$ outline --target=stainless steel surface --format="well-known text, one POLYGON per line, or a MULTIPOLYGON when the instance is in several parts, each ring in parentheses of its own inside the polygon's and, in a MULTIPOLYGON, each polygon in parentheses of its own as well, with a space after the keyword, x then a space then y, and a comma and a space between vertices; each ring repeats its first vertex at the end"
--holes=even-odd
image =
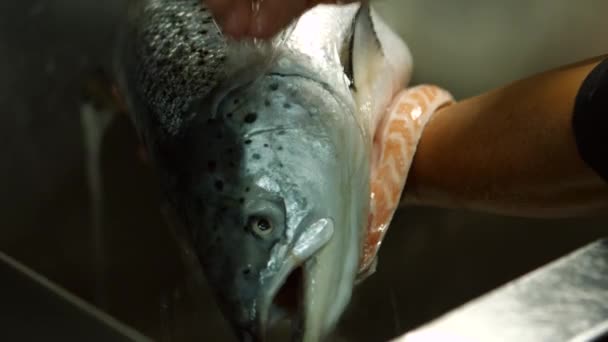
POLYGON ((581 341, 590 341, 599 334, 598 329, 606 331, 605 323, 608 319, 608 240, 601 240, 579 250, 489 293, 421 328, 408 334, 398 342, 440 341, 501 342, 512 341, 525 342, 552 341, 556 342, 576 340, 581 341))
POLYGON ((35 341, 39 340, 52 341, 108 341, 125 342, 130 341, 145 342, 149 339, 98 310, 94 307, 69 293, 55 284, 4 254, 0 253, 0 283, 2 283, 0 316, 1 322, 0 339, 4 341, 35 341))
MULTIPOLYGON (((1 218, 0 249, 82 298, 156 340, 167 340, 167 325, 179 326, 172 341, 191 341, 196 337, 231 342, 231 335, 207 293, 202 294, 201 302, 193 302, 183 290, 186 278, 178 253, 160 215, 153 172, 137 159, 137 147, 132 128, 124 117, 113 123, 103 144, 102 159, 105 192, 105 258, 102 269, 95 263, 90 226, 90 208, 79 114, 82 81, 91 69, 106 63, 114 29, 123 12, 124 1, 64 0, 0 0, 0 155, 1 218), (95 294, 95 281, 100 271, 108 281, 104 303, 95 294)), ((426 322, 506 282, 608 233, 606 218, 579 218, 564 220, 528 220, 457 211, 410 208, 398 214, 382 248, 377 273, 358 288, 336 339, 350 341, 385 341, 426 322)), ((570 1, 564 0, 502 1, 460 0, 393 0, 381 2, 389 21, 403 33, 414 54, 416 82, 437 82, 463 97, 534 72, 608 50, 608 22, 604 19, 608 3, 601 0, 570 1)))

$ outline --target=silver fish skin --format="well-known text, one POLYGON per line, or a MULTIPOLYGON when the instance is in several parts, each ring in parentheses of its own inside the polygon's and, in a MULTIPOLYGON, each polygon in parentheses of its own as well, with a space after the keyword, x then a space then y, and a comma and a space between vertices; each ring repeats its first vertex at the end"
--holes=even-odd
POLYGON ((139 0, 133 2, 117 48, 115 75, 133 122, 157 172, 162 193, 188 234, 188 239, 223 312, 241 341, 263 341, 273 322, 284 317, 292 319, 294 339, 298 341, 321 341, 332 331, 349 303, 356 278, 362 242, 370 208, 369 185, 373 133, 377 118, 397 90, 409 80, 411 60, 408 50, 367 5, 319 6, 306 14, 281 36, 269 43, 230 42, 223 36, 206 8, 197 0, 139 0), (394 50, 388 55, 386 44, 394 50))

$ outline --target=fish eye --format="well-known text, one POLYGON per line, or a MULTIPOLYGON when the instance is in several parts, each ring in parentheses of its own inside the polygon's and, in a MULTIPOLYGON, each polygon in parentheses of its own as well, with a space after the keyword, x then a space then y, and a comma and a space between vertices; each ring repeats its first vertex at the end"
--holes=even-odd
POLYGON ((265 236, 271 233, 273 229, 271 222, 267 218, 256 216, 252 216, 249 220, 248 225, 250 229, 254 233, 259 236, 265 236))

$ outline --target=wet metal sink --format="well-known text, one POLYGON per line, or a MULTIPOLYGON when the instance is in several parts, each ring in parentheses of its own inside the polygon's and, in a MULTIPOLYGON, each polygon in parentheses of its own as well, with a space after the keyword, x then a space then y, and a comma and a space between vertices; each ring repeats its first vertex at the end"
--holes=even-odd
POLYGON ((448 341, 452 342, 502 342, 515 341, 522 342, 553 341, 586 342, 605 341, 608 336, 608 240, 599 240, 565 256, 515 280, 455 310, 399 339, 398 342, 448 341))
MULTIPOLYGON (((0 0, 0 187, 3 191, 0 197, 0 251, 127 326, 157 341, 233 341, 229 330, 206 289, 191 291, 192 281, 160 213, 159 198, 152 170, 138 158, 138 144, 130 123, 122 117, 111 123, 100 150, 104 213, 101 235, 94 233, 86 164, 87 160, 80 114, 83 83, 93 70, 108 63, 116 23, 122 19, 127 0, 19 0, 0 0)), ((606 218, 582 218, 562 220, 535 220, 501 217, 469 212, 423 208, 409 208, 398 213, 380 253, 378 272, 356 290, 352 303, 332 341, 384 341, 423 324, 460 305, 523 274, 603 236, 608 236, 606 218)), ((608 24, 599 13, 606 13, 608 2, 588 0, 574 4, 565 0, 463 1, 390 0, 379 5, 410 44, 416 63, 415 79, 442 84, 462 98, 527 74, 607 51, 608 24), (429 33, 437 34, 436 42, 428 43, 429 33), (397 18, 394 13, 404 13, 406 20, 397 18), (477 16, 478 20, 471 20, 466 13, 477 16)), ((3 290, 15 301, 25 289, 3 290)), ((78 310, 65 303, 65 318, 70 310, 78 310)), ((32 302, 25 298, 20 309, 32 302)), ((121 334, 109 328, 108 333, 121 334)))
POLYGON ((87 303, 67 292, 8 256, 0 253, 0 280, 2 287, 0 294, 2 325, 0 332, 0 339, 6 341, 34 341, 38 340, 53 341, 111 341, 122 342, 137 341, 146 342, 148 338, 121 323, 87 303))

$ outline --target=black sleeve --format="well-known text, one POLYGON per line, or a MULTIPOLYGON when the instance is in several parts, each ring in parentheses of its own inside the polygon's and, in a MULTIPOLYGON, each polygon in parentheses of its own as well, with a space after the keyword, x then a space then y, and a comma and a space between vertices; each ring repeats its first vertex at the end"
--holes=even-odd
POLYGON ((608 183, 608 58, 597 65, 589 74, 583 82, 575 100, 572 125, 575 138, 578 150, 583 160, 608 183))

